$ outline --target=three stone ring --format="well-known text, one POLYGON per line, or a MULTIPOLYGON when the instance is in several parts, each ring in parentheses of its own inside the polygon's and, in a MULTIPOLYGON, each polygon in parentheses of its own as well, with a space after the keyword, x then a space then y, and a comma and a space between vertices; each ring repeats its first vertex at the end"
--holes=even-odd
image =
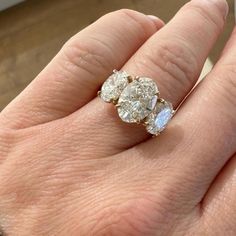
POLYGON ((112 75, 104 82, 101 89, 98 93, 102 100, 106 102, 115 104, 117 108, 118 114, 121 120, 127 123, 133 123, 142 124, 146 126, 147 132, 155 136, 159 135, 166 127, 169 122, 173 116, 175 112, 171 103, 166 101, 160 97, 160 93, 158 88, 156 84, 153 79, 145 77, 134 77, 128 74, 127 72, 114 70, 112 75))

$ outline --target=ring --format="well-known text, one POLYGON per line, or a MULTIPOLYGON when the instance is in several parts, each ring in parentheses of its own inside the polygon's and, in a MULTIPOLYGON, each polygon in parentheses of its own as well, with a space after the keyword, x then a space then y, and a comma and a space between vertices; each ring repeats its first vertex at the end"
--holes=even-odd
POLYGON ((126 72, 122 71, 113 70, 113 72, 103 84, 100 91, 98 93, 99 97, 104 101, 108 103, 113 103, 117 108, 118 114, 122 121, 128 123, 132 123, 141 124, 145 125, 147 132, 155 136, 159 135, 166 127, 169 122, 173 116, 175 112, 171 103, 166 101, 162 98, 160 98, 160 93, 158 88, 156 84, 153 79, 146 77, 141 77, 137 76, 133 77, 126 72))

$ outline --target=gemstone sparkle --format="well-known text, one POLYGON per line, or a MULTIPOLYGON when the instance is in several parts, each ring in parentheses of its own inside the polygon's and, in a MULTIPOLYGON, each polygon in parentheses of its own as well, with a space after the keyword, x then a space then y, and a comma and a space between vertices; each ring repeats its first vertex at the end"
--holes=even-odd
POLYGON ((124 122, 131 123, 135 123, 140 122, 150 114, 153 110, 156 104, 158 98, 159 92, 156 84, 152 79, 145 77, 141 77, 137 79, 136 79, 125 87, 125 88, 121 94, 119 99, 118 102, 118 113, 120 117, 124 122))
POLYGON ((153 112, 148 116, 146 121, 147 125, 146 129, 150 134, 157 135, 164 130, 168 123, 171 119, 173 115, 173 108, 171 104, 171 103, 164 101, 158 101, 156 106, 153 112))
POLYGON ((117 101, 121 93, 128 84, 129 82, 128 78, 129 76, 126 72, 122 71, 115 71, 112 75, 108 77, 108 78, 104 83, 101 89, 100 97, 106 102, 112 102, 117 101))

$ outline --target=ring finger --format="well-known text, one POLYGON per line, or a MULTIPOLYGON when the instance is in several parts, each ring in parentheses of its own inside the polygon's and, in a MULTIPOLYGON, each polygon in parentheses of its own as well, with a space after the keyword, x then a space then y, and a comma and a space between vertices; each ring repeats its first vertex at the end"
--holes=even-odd
MULTIPOLYGON (((171 22, 150 38, 122 68, 131 74, 144 75, 150 77, 155 78, 163 97, 173 103, 174 107, 176 108, 194 85, 201 71, 203 65, 210 51, 223 28, 228 9, 226 1, 222 0, 215 1, 201 0, 192 0, 180 10, 171 22)), ((113 154, 128 148, 146 139, 148 136, 145 130, 139 127, 126 124, 120 121, 114 108, 104 103, 97 98, 75 113, 63 122, 70 124, 71 129, 73 129, 73 134, 79 135, 78 133, 82 132, 85 139, 97 144, 96 151, 103 149, 103 154, 113 154), (78 121, 80 124, 78 129, 78 121)))

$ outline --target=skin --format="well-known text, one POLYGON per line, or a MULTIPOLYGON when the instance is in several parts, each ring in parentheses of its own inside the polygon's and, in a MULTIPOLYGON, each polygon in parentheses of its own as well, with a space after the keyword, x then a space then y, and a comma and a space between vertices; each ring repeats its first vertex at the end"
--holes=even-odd
POLYGON ((120 10, 106 15, 70 39, 52 61, 23 92, 0 113, 0 224, 3 232, 7 235, 27 236, 58 235, 82 236, 97 235, 133 235, 137 236, 178 235, 234 236, 236 232, 236 102, 236 31, 235 29, 221 57, 210 74, 192 91, 205 60, 223 29, 228 7, 225 0, 193 0, 184 6, 165 27, 161 20, 130 10, 120 10), (142 127, 121 122, 113 106, 102 102, 96 94, 103 82, 111 73, 114 68, 123 69, 132 74, 149 76, 155 79, 163 98, 173 103, 175 109, 182 103, 177 113, 165 131, 158 138, 150 138, 142 127))

